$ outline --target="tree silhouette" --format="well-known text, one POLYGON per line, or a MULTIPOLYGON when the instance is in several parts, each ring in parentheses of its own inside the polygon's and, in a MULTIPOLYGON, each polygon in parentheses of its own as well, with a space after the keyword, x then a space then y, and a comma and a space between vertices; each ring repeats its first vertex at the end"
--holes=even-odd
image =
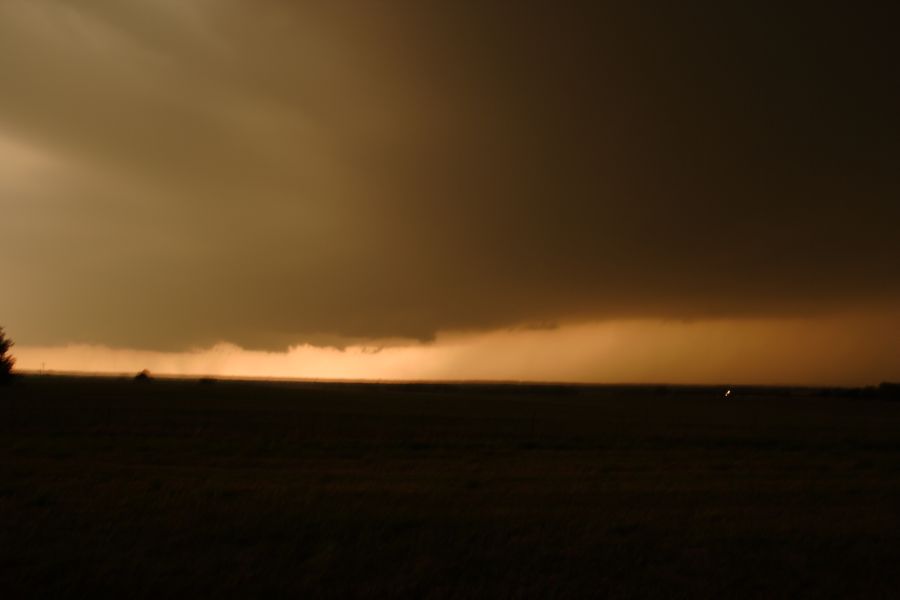
POLYGON ((11 373, 13 366, 15 363, 15 358, 9 353, 9 349, 14 345, 14 342, 6 336, 2 327, 0 327, 0 382, 4 382, 11 379, 11 373))

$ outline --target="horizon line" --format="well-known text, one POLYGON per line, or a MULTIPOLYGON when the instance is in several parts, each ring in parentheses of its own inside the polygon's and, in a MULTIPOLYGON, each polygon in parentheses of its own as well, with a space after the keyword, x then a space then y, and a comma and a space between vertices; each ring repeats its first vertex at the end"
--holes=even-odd
MULTIPOLYGON (((360 384, 379 385, 401 384, 422 385, 434 384, 443 385, 549 386, 588 387, 658 387, 681 388, 742 388, 843 389, 850 390, 857 389, 876 388, 880 385, 893 383, 886 380, 881 382, 858 385, 837 385, 802 383, 673 383, 655 381, 641 382, 630 381, 610 382, 586 382, 555 380, 476 379, 417 379, 327 378, 233 375, 189 374, 175 374, 163 372, 154 372, 147 370, 151 377, 156 379, 196 381, 206 380, 237 382, 306 383, 360 384)), ((121 371, 120 372, 36 369, 15 369, 12 373, 27 376, 46 376, 119 379, 132 379, 141 372, 121 371)))

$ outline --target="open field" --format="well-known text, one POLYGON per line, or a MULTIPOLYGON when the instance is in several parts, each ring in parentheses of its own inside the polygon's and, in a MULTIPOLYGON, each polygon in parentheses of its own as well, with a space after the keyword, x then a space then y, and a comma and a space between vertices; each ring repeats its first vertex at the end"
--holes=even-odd
POLYGON ((102 590, 143 597, 169 593, 302 593, 304 597, 569 597, 605 595, 615 597, 895 597, 900 587, 900 403, 874 398, 818 395, 808 390, 743 390, 724 400, 721 388, 296 384, 292 383, 156 380, 145 384, 119 379, 27 376, 0 391, 0 584, 4 598, 102 590))

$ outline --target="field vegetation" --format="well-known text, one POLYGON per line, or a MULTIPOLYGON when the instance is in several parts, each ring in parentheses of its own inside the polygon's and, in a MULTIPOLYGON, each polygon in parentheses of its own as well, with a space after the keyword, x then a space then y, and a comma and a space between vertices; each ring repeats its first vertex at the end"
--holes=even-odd
POLYGON ((0 390, 0 587, 6 597, 104 592, 144 598, 175 594, 300 594, 304 597, 688 597, 889 597, 900 588, 900 405, 877 396, 804 389, 737 389, 726 399, 721 388, 470 385, 376 385, 56 377, 29 375, 0 390))

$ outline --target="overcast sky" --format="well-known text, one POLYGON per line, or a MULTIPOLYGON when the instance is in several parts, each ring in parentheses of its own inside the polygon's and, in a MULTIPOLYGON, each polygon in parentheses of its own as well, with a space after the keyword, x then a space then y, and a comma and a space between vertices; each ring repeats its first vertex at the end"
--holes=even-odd
MULTIPOLYGON (((281 351, 296 345, 409 344, 428 342, 445 331, 475 333, 591 322, 816 319, 889 313, 900 303, 900 51, 894 15, 876 4, 671 2, 511 2, 151 0, 133 1, 0 0, 0 322, 23 346, 100 345, 120 349, 178 352, 225 342, 249 350, 281 351)), ((894 318, 883 335, 900 331, 894 318)))

